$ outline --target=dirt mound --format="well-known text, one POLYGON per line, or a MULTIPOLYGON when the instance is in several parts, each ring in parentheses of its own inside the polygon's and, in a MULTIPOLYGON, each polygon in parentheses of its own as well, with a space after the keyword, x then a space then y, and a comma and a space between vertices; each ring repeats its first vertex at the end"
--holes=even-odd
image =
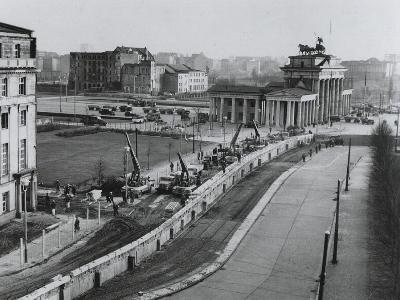
POLYGON ((140 232, 144 230, 144 227, 138 224, 133 218, 126 216, 119 216, 107 222, 95 235, 92 239, 98 239, 99 237, 104 238, 105 236, 119 234, 123 233, 122 234, 134 231, 140 232))

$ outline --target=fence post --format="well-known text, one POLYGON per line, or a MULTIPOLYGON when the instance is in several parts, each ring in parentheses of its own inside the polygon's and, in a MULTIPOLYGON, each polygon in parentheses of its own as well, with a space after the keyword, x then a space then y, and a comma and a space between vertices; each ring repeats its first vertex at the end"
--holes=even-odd
POLYGON ((326 265, 328 246, 329 242, 330 232, 328 231, 325 232, 324 246, 323 253, 323 257, 321 269, 319 289, 318 296, 318 300, 322 300, 323 299, 323 295, 326 272, 326 265))
POLYGON ((100 205, 100 201, 98 199, 98 225, 100 225, 100 219, 101 221, 100 217, 101 219, 100 212, 100 207, 101 209, 100 205))
POLYGON ((62 247, 61 246, 61 223, 58 227, 58 248, 62 247))
POLYGON ((87 207, 86 210, 86 225, 88 231, 89 229, 89 207, 87 207))
POLYGON ((339 211, 340 193, 340 189, 341 183, 339 179, 337 185, 337 186, 336 213, 335 227, 334 238, 334 242, 332 263, 337 265, 337 255, 338 239, 339 221, 339 211))
POLYGON ((74 224, 75 226, 75 215, 73 215, 72 218, 72 241, 74 241, 75 235, 74 224))
POLYGON ((42 258, 46 257, 45 256, 45 229, 43 229, 42 232, 42 258))
POLYGON ((24 263, 24 255, 23 242, 23 238, 20 238, 20 266, 22 267, 24 263))

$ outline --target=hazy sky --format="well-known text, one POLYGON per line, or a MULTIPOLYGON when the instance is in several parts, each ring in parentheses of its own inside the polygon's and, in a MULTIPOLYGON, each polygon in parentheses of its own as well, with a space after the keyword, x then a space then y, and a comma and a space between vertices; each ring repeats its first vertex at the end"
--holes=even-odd
POLYGON ((38 49, 63 53, 78 51, 80 43, 90 43, 96 51, 112 50, 118 45, 141 47, 146 46, 153 53, 160 51, 171 51, 186 54, 203 52, 210 57, 219 58, 244 55, 249 56, 285 56, 297 53, 297 44, 302 43, 314 44, 316 35, 322 36, 326 42, 329 53, 348 59, 376 57, 382 59, 385 53, 400 53, 400 0, 228 0, 60 0, 0 0, 0 21, 34 30, 38 41, 38 49), (332 34, 329 35, 329 21, 332 20, 332 34))

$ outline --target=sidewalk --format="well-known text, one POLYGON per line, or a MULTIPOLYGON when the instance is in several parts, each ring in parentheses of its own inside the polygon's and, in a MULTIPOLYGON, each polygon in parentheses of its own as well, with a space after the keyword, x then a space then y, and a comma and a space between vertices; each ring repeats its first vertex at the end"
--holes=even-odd
POLYGON ((72 216, 58 215, 60 219, 60 229, 56 228, 50 231, 45 233, 45 245, 44 258, 42 254, 42 236, 28 243, 28 263, 21 265, 21 250, 19 249, 13 251, 1 257, 0 258, 0 276, 4 276, 15 273, 43 262, 50 257, 77 242, 83 237, 96 230, 99 228, 98 221, 97 219, 89 219, 88 221, 80 218, 80 231, 74 234, 74 239, 72 239, 73 224, 72 220, 72 216), (60 233, 60 248, 59 245, 59 231, 60 233))
POLYGON ((340 207, 338 255, 338 265, 327 264, 327 273, 324 297, 326 299, 390 299, 391 286, 389 278, 384 275, 388 270, 388 265, 384 263, 384 258, 378 253, 382 253, 382 245, 379 245, 379 239, 375 236, 372 222, 369 218, 372 216, 369 204, 369 175, 371 164, 371 159, 368 155, 361 160, 351 174, 351 179, 349 188, 349 192, 343 192, 341 196, 340 207))
MULTIPOLYGON (((335 147, 321 151, 289 177, 274 196, 227 263, 218 271, 202 282, 186 290, 171 296, 172 299, 309 299, 314 295, 322 254, 324 232, 331 226, 335 204, 334 200, 337 179, 345 176, 347 157, 347 147, 335 147)), ((355 163, 361 156, 367 154, 368 148, 352 147, 351 163, 355 163)))

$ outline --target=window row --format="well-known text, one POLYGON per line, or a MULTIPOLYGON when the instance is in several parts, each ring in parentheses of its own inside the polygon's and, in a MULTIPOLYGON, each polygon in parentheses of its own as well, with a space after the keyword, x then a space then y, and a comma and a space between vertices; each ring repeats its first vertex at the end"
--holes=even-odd
POLYGON ((7 192, 2 193, 1 198, 1 208, 0 215, 9 211, 10 209, 9 205, 10 197, 8 190, 7 192))
MULTIPOLYGON (((10 158, 9 156, 10 152, 9 145, 8 143, 4 143, 1 147, 1 176, 5 176, 9 174, 9 168, 10 158)), ((19 169, 22 170, 27 168, 27 140, 25 139, 21 139, 19 143, 19 150, 18 157, 19 169)))
MULTIPOLYGON (((1 129, 9 129, 9 113, 7 112, 3 112, 5 113, 1 113, 1 129)), ((19 113, 19 125, 22 126, 26 126, 27 118, 27 111, 25 110, 21 110, 19 113)))
MULTIPOLYGON (((0 78, 0 96, 7 97, 9 94, 9 83, 8 78, 0 78)), ((18 95, 26 95, 26 77, 20 77, 18 80, 18 95)))
POLYGON ((4 44, 0 43, 0 58, 21 58, 21 45, 19 44, 4 44))

